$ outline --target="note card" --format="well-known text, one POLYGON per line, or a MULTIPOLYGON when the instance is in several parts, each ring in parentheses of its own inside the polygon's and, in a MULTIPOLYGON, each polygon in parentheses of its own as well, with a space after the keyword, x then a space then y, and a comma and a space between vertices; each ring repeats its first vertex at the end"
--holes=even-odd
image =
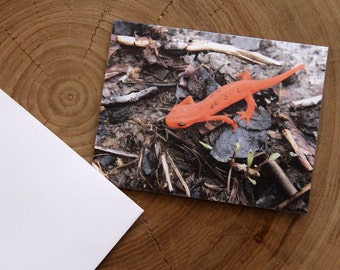
POLYGON ((4 92, 0 90, 0 238, 0 269, 8 270, 21 269, 29 270, 46 269, 94 269, 130 227, 143 211, 132 201, 54 134, 4 92))
POLYGON ((188 29, 149 24, 115 21, 112 33, 102 94, 101 111, 99 118, 94 160, 103 173, 118 187, 127 188, 219 202, 307 214, 312 180, 328 51, 327 47, 188 29))

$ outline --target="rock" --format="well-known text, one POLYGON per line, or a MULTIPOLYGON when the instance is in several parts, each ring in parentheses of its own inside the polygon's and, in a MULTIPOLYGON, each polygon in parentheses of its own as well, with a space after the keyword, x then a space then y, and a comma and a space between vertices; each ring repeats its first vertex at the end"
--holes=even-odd
POLYGON ((264 149, 267 138, 267 130, 271 125, 271 119, 269 113, 262 107, 256 108, 256 109, 252 118, 250 121, 248 126, 246 126, 246 121, 242 120, 239 124, 239 127, 233 132, 231 127, 227 126, 226 128, 217 140, 216 143, 210 153, 215 159, 221 162, 228 162, 234 151, 236 143, 240 141, 241 147, 235 157, 238 158, 245 158, 248 156, 248 152, 251 150, 255 152, 261 149, 264 149))
POLYGON ((231 39, 230 44, 234 46, 241 49, 251 51, 256 51, 260 49, 260 45, 261 39, 253 38, 250 39, 250 38, 238 36, 235 36, 235 37, 231 39))

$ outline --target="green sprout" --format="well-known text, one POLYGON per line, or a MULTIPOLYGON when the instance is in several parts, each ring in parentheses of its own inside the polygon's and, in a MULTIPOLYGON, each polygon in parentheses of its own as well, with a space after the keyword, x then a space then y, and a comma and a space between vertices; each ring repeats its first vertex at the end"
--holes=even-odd
POLYGON ((236 154, 241 147, 241 143, 239 141, 235 144, 235 148, 234 153, 236 154))
POLYGON ((272 153, 267 159, 257 166, 255 165, 254 167, 256 168, 251 168, 254 158, 254 154, 252 150, 251 149, 248 153, 247 160, 247 168, 246 175, 248 180, 254 185, 256 185, 256 181, 249 176, 252 175, 256 175, 256 172, 260 172, 259 171, 263 166, 269 162, 274 161, 281 156, 279 155, 281 154, 274 152, 276 153, 272 153))
POLYGON ((289 155, 292 157, 297 157, 298 155, 294 152, 289 152, 289 155))
POLYGON ((254 158, 254 152, 251 150, 249 150, 247 158, 247 164, 248 168, 250 168, 253 162, 254 158))
POLYGON ((256 182, 256 181, 248 176, 247 179, 254 185, 258 184, 256 182))
POLYGON ((254 160, 254 152, 251 150, 249 150, 247 158, 247 170, 246 175, 247 173, 247 179, 254 185, 256 185, 256 181, 249 176, 251 174, 251 170, 255 170, 251 168, 251 166, 254 160))
POLYGON ((214 148, 212 146, 202 141, 199 141, 199 142, 204 148, 208 150, 212 150, 214 148))
POLYGON ((280 154, 278 153, 272 153, 268 159, 268 162, 273 161, 280 157, 280 154))
MULTIPOLYGON (((255 185, 258 183, 252 178, 253 176, 258 177, 260 176, 260 171, 263 166, 268 163, 274 161, 280 157, 280 154, 275 152, 271 154, 268 158, 258 165, 254 164, 253 166, 255 155, 256 154, 252 151, 254 150, 249 150, 247 157, 247 162, 246 167, 244 170, 245 177, 251 182, 251 184, 255 185)), ((235 146, 233 154, 230 159, 229 162, 230 166, 228 174, 227 183, 227 193, 229 196, 230 192, 230 188, 231 176, 233 167, 240 165, 240 164, 235 163, 235 158, 236 154, 239 150, 241 147, 241 143, 237 142, 235 146)))
POLYGON ((260 164, 259 164, 257 168, 259 169, 263 167, 263 166, 269 162, 274 161, 280 157, 280 154, 276 152, 274 153, 273 153, 265 160, 260 164))

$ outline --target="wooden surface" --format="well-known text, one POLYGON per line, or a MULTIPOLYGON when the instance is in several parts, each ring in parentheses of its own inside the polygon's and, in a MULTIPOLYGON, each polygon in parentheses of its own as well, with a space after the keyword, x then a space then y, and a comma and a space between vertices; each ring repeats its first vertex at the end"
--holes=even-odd
POLYGON ((290 1, 279 0, 255 1, 179 1, 175 0, 129 1, 28 1, 0 1, 0 86, 81 155, 90 162, 92 154, 97 122, 98 108, 106 62, 108 43, 113 20, 117 19, 226 33, 264 38, 329 46, 329 54, 317 154, 311 195, 310 212, 307 216, 228 205, 217 203, 132 191, 124 191, 146 211, 100 265, 99 269, 340 269, 340 120, 339 116, 340 106, 340 4, 338 0, 290 1))

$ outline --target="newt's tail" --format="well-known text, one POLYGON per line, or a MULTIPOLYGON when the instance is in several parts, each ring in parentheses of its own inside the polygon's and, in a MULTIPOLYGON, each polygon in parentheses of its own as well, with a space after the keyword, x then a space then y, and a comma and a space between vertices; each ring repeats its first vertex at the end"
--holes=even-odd
POLYGON ((254 80, 254 82, 256 85, 256 86, 253 92, 255 93, 256 92, 273 86, 281 82, 291 76, 299 70, 300 70, 306 67, 305 66, 304 64, 301 64, 283 73, 278 75, 271 78, 260 80, 254 80))

